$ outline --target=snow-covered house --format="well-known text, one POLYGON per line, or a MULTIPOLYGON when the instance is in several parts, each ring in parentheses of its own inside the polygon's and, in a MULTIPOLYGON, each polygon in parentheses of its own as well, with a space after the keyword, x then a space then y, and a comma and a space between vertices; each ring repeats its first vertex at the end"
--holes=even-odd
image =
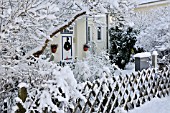
POLYGON ((138 45, 144 47, 144 49, 151 51, 155 50, 160 51, 164 54, 165 51, 169 51, 170 50, 169 43, 170 42, 169 37, 169 30, 170 24, 169 26, 170 21, 169 14, 170 16, 169 10, 170 12, 170 1, 168 0, 139 0, 139 4, 140 4, 137 8, 133 9, 136 11, 136 14, 133 19, 134 19, 135 25, 139 28, 143 30, 138 38, 138 45))
MULTIPOLYGON (((106 14, 101 14, 103 15, 84 16, 81 18, 80 18, 73 24, 68 28, 64 30, 54 38, 52 43, 57 44, 58 44, 57 52, 55 54, 55 62, 63 61, 70 62, 75 60, 75 58, 82 59, 87 56, 88 51, 85 51, 83 48, 85 44, 89 44, 90 41, 94 42, 97 47, 95 51, 99 52, 105 50, 107 50, 109 45, 109 38, 107 30, 108 30, 109 26, 109 24, 111 21, 110 17, 106 14)), ((133 10, 136 11, 146 11, 149 9, 154 9, 155 7, 164 6, 165 6, 169 4, 169 1, 163 0, 139 0, 139 4, 141 4, 133 10)), ((89 48, 90 51, 93 48, 89 48)))
POLYGON ((135 8, 135 11, 142 11, 143 12, 144 11, 145 12, 149 10, 152 10, 159 7, 165 7, 170 5, 170 1, 168 0, 138 0, 138 5, 139 3, 138 7, 135 8))
POLYGON ((58 44, 57 52, 55 54, 55 62, 63 61, 68 62, 74 61, 75 58, 81 59, 85 57, 88 53, 88 52, 91 48, 87 51, 84 49, 84 45, 88 44, 92 41, 93 42, 95 42, 95 46, 97 46, 96 50, 95 51, 99 52, 103 50, 106 50, 108 46, 107 44, 109 43, 107 38, 108 38, 106 31, 108 27, 107 24, 109 21, 107 14, 102 14, 104 15, 88 16, 89 17, 85 16, 83 17, 78 19, 73 25, 66 29, 61 32, 54 38, 52 44, 58 44))

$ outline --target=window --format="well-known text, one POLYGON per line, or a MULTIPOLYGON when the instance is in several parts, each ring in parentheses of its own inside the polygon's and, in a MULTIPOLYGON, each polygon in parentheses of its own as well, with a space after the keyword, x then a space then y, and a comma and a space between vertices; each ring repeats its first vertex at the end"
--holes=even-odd
POLYGON ((68 27, 70 28, 67 28, 62 31, 61 30, 61 34, 73 34, 73 27, 68 27))
POLYGON ((102 39, 101 36, 101 27, 98 27, 97 30, 97 40, 101 40, 102 39))
POLYGON ((95 2, 95 0, 88 0, 88 2, 95 2))

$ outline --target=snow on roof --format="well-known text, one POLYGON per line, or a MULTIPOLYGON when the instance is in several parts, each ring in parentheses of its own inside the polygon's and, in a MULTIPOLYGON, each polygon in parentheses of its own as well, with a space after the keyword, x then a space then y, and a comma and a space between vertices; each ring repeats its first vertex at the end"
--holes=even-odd
POLYGON ((141 52, 143 53, 138 53, 133 56, 135 57, 142 58, 146 57, 150 57, 151 55, 151 53, 149 52, 141 52))
POLYGON ((159 1, 163 1, 161 0, 138 0, 136 1, 140 4, 153 2, 159 1))

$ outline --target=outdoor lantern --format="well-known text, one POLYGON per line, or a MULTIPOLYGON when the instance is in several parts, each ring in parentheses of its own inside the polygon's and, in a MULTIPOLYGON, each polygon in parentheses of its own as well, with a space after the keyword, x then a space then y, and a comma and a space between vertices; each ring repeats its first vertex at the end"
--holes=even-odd
POLYGON ((89 46, 86 44, 83 46, 83 50, 85 51, 88 51, 89 46))
POLYGON ((56 44, 52 44, 51 47, 51 52, 54 53, 58 50, 57 49, 58 45, 56 44))

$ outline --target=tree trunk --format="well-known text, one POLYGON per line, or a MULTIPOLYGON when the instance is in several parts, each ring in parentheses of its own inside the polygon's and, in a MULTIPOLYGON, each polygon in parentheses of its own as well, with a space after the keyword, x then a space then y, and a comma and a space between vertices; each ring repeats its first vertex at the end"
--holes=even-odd
MULTIPOLYGON (((52 37, 54 36, 61 31, 68 27, 79 17, 86 14, 86 12, 82 12, 82 13, 77 14, 72 20, 65 25, 64 25, 60 28, 53 32, 50 36, 50 38, 54 38, 52 37)), ((47 38, 44 44, 41 49, 42 50, 36 51, 38 52, 33 53, 34 57, 38 57, 43 53, 46 48, 49 41, 47 38)))

